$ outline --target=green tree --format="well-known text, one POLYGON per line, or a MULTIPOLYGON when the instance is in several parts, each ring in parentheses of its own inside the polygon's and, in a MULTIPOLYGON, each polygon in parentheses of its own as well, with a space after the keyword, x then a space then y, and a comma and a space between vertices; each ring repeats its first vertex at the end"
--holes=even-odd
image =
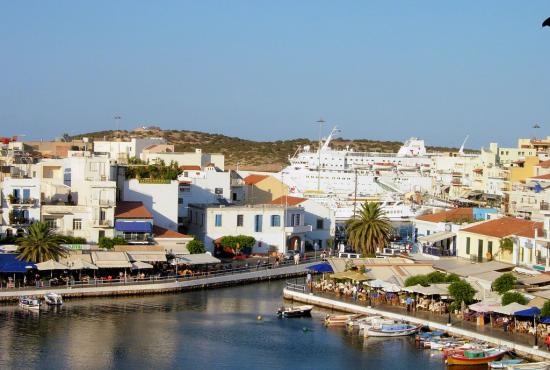
POLYGON ((105 249, 113 249, 115 245, 126 245, 127 243, 125 239, 121 237, 107 238, 109 237, 100 237, 98 241, 98 244, 100 248, 105 249))
POLYGON ((467 282, 463 280, 459 280, 451 283, 448 289, 449 291, 449 295, 453 298, 455 303, 454 308, 459 306, 463 303, 467 304, 471 303, 474 297, 476 292, 474 288, 467 282))
POLYGON ((550 317, 550 301, 546 301, 543 306, 541 310, 541 316, 544 317, 550 317))
POLYGON ((446 274, 443 273, 439 271, 435 271, 433 272, 428 274, 427 277, 428 281, 431 283, 442 283, 446 282, 446 274))
POLYGON ((493 281, 492 286, 492 290, 498 292, 499 294, 503 294, 514 288, 517 282, 517 278, 511 273, 505 273, 493 281))
POLYGON ((363 255, 367 255, 373 253, 382 248, 387 244, 391 236, 393 230, 390 222, 385 213, 377 202, 365 202, 357 214, 347 222, 346 229, 348 236, 348 241, 356 250, 361 251, 363 255))
POLYGON ((201 240, 195 239, 194 239, 187 244, 187 248, 190 254, 201 254, 206 252, 206 250, 204 244, 201 240))
POLYGON ((417 285, 427 286, 431 283, 426 275, 415 275, 408 277, 405 281, 405 287, 417 285))
POLYGON ((251 248, 255 245, 256 241, 254 237, 243 235, 238 235, 236 236, 225 236, 221 238, 220 242, 222 246, 230 248, 234 250, 235 254, 240 254, 243 248, 251 248))
POLYGON ((514 302, 524 305, 528 302, 527 298, 522 294, 518 292, 509 292, 511 291, 504 293, 501 298, 501 304, 504 306, 514 302))
POLYGON ((19 246, 17 250, 18 254, 17 259, 38 263, 47 261, 51 259, 56 260, 67 255, 68 252, 61 244, 65 242, 63 237, 53 232, 46 222, 37 222, 28 227, 28 234, 23 237, 17 239, 17 243, 19 246))
POLYGON ((445 282, 448 283, 452 283, 461 280, 459 276, 456 274, 452 273, 447 275, 446 274, 446 278, 445 282))
POLYGON ((512 239, 510 238, 504 238, 500 240, 500 250, 505 251, 512 252, 513 250, 513 246, 514 244, 512 239))

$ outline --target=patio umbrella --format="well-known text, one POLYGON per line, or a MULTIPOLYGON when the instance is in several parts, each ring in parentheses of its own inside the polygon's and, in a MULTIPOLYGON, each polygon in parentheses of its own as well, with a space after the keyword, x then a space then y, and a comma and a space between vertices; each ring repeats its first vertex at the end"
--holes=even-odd
POLYGON ((144 262, 138 261, 132 263, 132 270, 151 269, 153 268, 153 265, 144 262))
POLYGON ((98 268, 97 266, 81 259, 77 259, 69 261, 68 266, 70 270, 81 270, 86 269, 97 270, 98 268))
POLYGON ((334 272, 330 264, 325 262, 325 263, 316 264, 309 267, 306 269, 316 272, 325 273, 334 272))
POLYGON ((481 301, 471 305, 469 305, 469 309, 470 309, 477 312, 484 313, 492 312, 496 309, 498 309, 502 307, 501 303, 496 299, 488 299, 481 301))
POLYGON ((49 270, 51 273, 51 277, 53 277, 53 270, 67 270, 68 266, 62 264, 52 259, 47 261, 35 264, 36 268, 40 271, 45 271, 49 270))

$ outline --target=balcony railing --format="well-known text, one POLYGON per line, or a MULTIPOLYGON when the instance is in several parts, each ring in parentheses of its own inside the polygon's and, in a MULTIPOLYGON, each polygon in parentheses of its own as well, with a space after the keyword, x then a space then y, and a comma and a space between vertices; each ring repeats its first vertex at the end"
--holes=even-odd
POLYGON ((95 227, 113 227, 113 221, 111 220, 102 220, 96 219, 98 220, 92 220, 92 226, 95 227))
POLYGON ((311 232, 312 230, 312 226, 310 225, 298 225, 296 226, 289 226, 285 227, 285 232, 293 234, 311 232))
POLYGON ((37 205, 37 200, 33 198, 22 199, 20 198, 8 198, 8 203, 13 206, 32 206, 30 207, 37 205))

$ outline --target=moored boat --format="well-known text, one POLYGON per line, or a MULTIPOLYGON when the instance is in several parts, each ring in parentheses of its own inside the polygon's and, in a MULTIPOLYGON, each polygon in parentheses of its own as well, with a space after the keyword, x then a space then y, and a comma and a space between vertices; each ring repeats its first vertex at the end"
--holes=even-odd
POLYGON ((366 327, 364 333, 365 336, 381 337, 385 337, 406 336, 414 334, 421 329, 422 325, 400 324, 383 324, 381 325, 366 327))
POLYGON ((311 312, 314 306, 310 305, 301 305, 303 306, 289 307, 282 307, 277 311, 277 315, 280 317, 286 318, 303 317, 307 317, 311 316, 311 312))
POLYGON ((492 349, 487 350, 465 350, 463 354, 453 354, 448 356, 446 361, 448 365, 478 365, 487 364, 491 362, 501 360, 504 355, 506 351, 502 350, 492 349))
POLYGON ((50 305, 59 306, 63 304, 63 300, 61 295, 53 292, 49 292, 44 295, 44 299, 47 304, 50 305))
POLYGON ((328 315, 325 317, 324 324, 327 326, 344 326, 351 318, 351 320, 356 319, 362 316, 363 315, 355 314, 345 314, 341 315, 328 315))
POLYGON ((508 370, 549 370, 550 368, 550 362, 546 361, 543 362, 529 363, 510 365, 509 365, 505 368, 508 370))
POLYGON ((19 300, 19 306, 25 309, 34 310, 39 310, 40 308, 40 302, 36 297, 32 297, 22 296, 19 300))
POLYGON ((506 369, 510 366, 516 365, 521 363, 525 360, 517 358, 519 359, 509 359, 497 361, 490 362, 489 364, 489 368, 498 369, 506 369))

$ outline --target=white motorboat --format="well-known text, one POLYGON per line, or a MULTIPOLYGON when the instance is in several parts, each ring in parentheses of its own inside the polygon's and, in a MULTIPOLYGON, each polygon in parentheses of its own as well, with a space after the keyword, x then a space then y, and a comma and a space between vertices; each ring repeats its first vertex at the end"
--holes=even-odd
POLYGON ((364 336, 381 337, 407 336, 414 334, 421 329, 422 325, 400 324, 384 324, 380 325, 367 326, 364 331, 364 336))
POLYGON ((59 306, 63 304, 63 300, 61 295, 53 292, 49 292, 44 295, 45 302, 49 305, 55 306, 59 306))
POLYGON ((277 315, 282 318, 302 317, 306 317, 311 316, 311 311, 314 307, 311 305, 301 305, 303 306, 289 307, 284 307, 280 308, 277 312, 277 315))
POLYGON ((22 296, 19 300, 19 306, 25 309, 34 310, 39 310, 40 308, 40 301, 36 297, 32 297, 22 296))

